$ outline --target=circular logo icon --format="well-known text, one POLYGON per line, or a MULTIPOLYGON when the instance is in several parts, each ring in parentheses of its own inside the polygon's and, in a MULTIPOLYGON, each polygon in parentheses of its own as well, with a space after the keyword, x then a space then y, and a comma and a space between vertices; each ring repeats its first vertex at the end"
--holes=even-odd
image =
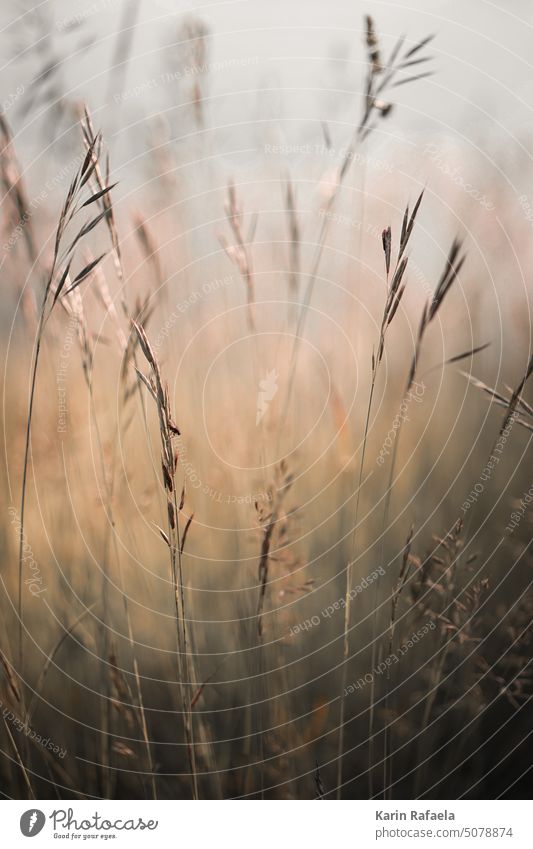
POLYGON ((41 811, 37 809, 30 809, 22 814, 20 821, 20 829, 23 835, 27 837, 32 837, 38 834, 44 827, 46 820, 45 814, 41 811))

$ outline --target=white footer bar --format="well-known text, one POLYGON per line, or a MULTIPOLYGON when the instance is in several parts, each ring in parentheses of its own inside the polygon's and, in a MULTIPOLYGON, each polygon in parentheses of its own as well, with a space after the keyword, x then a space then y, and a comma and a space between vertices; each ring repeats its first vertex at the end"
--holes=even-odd
POLYGON ((459 801, 411 802, 341 801, 328 804, 327 800, 294 802, 286 801, 126 801, 36 801, 34 808, 28 802, 6 801, 2 803, 1 844, 6 847, 31 846, 40 847, 78 844, 125 847, 133 846, 184 847, 188 849, 219 849, 226 846, 232 849, 299 849, 303 847, 331 847, 335 849, 364 849, 374 846, 384 849, 403 846, 415 849, 445 847, 465 849, 484 846, 518 849, 531 849, 533 842, 529 803, 522 801, 459 801))

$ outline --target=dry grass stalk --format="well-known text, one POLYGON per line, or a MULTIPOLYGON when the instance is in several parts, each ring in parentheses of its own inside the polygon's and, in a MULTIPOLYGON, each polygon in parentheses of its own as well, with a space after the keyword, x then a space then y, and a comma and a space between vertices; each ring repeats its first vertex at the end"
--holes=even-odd
MULTIPOLYGON (((81 297, 77 288, 62 301, 69 315, 75 317, 82 358, 83 370, 89 394, 92 423, 95 429, 101 476, 105 495, 106 530, 105 534, 102 561, 102 596, 104 600, 103 624, 104 628, 103 662, 104 666, 104 689, 106 693, 103 705, 107 734, 103 735, 102 744, 105 748, 103 759, 109 766, 112 752, 109 709, 111 704, 108 688, 108 680, 105 670, 106 660, 109 654, 109 643, 108 630, 110 623, 108 602, 109 594, 109 543, 111 538, 113 544, 115 560, 118 568, 121 591, 127 626, 128 637, 136 686, 136 695, 139 712, 136 716, 143 737, 151 788, 152 797, 157 798, 154 770, 143 698, 140 674, 132 628, 128 599, 125 592, 121 558, 116 536, 116 522, 113 503, 114 497, 115 454, 108 475, 103 442, 96 406, 93 385, 93 370, 94 352, 92 335, 89 331, 81 297)), ((111 301, 105 278, 100 268, 96 267, 91 273, 98 277, 96 287, 105 305, 111 301)), ((124 350, 126 342, 113 307, 120 350, 124 350)))
MULTIPOLYGON (((446 296, 457 279, 466 259, 466 255, 462 251, 462 243, 457 239, 453 240, 445 266, 437 285, 432 299, 423 309, 418 329, 414 353, 407 381, 406 393, 411 389, 416 375, 421 348, 424 336, 431 322, 438 313, 446 296)), ((459 359, 482 350, 484 346, 481 346, 468 353, 459 355, 459 359)))
POLYGON ((30 778, 19 749, 11 731, 9 724, 5 716, 2 716, 7 735, 15 754, 16 759, 22 773, 27 790, 28 790, 29 798, 34 799, 36 798, 30 778))
MULTIPOLYGON (((402 593, 408 581, 413 561, 411 554, 411 548, 414 530, 413 524, 409 531, 404 548, 400 570, 396 585, 392 592, 389 631, 388 658, 392 657, 398 604, 402 593)), ((392 761, 392 748, 391 744, 392 730, 390 724, 386 722, 384 733, 384 757, 383 761, 385 790, 392 787, 393 766, 392 761)), ((385 703, 385 717, 388 718, 389 695, 391 675, 391 667, 387 665, 386 676, 385 703)))
POLYGON ((21 696, 19 687, 12 667, 8 660, 2 651, 0 651, 0 664, 3 669, 5 679, 10 693, 14 698, 16 702, 21 702, 21 696))
POLYGON ((139 211, 134 213, 133 218, 135 229, 135 235, 146 258, 153 270, 158 290, 162 289, 164 282, 164 277, 159 254, 159 249, 153 234, 150 229, 145 218, 139 211))
POLYGON ((389 656, 392 655, 393 644, 397 610, 400 597, 406 585, 412 564, 411 555, 411 547, 414 529, 412 524, 405 544, 399 576, 391 598, 391 607, 389 629, 389 656))
MULTIPOLYGON (((92 155, 94 166, 91 177, 95 184, 95 192, 94 197, 103 211, 106 225, 108 229, 113 249, 115 267, 119 280, 123 279, 123 273, 120 244, 115 218, 111 194, 111 190, 116 184, 110 185, 110 165, 109 154, 106 155, 105 176, 103 176, 98 157, 93 150, 92 155)), ((83 117, 81 124, 87 151, 91 151, 91 141, 95 136, 90 113, 85 105, 83 112, 83 117)))
POLYGON ((316 799, 321 800, 325 798, 326 794, 326 789, 321 777, 318 762, 316 762, 316 767, 314 776, 315 788, 316 793, 315 796, 316 799))
POLYGON ((286 205, 290 243, 289 250, 289 291, 291 300, 296 301, 298 296, 299 288, 300 262, 300 246, 301 236, 296 204, 296 194, 290 179, 288 179, 286 186, 286 205))
MULTIPOLYGON (((5 117, 0 111, 0 180, 5 192, 5 197, 9 199, 13 213, 8 215, 8 223, 14 233, 20 228, 23 235, 29 262, 34 266, 38 264, 38 258, 33 230, 32 214, 19 162, 15 152, 10 127, 5 117)), ((20 295, 23 313, 29 323, 33 325, 36 319, 36 307, 34 297, 28 286, 23 286, 20 295)))
POLYGON ((259 591, 257 610, 257 633, 260 643, 263 639, 263 619, 266 595, 269 577, 269 564, 273 557, 271 553, 274 533, 278 530, 278 524, 282 517, 283 502, 291 488, 294 478, 293 474, 289 471, 286 460, 282 460, 276 470, 276 479, 275 484, 269 488, 269 503, 273 506, 266 514, 256 501, 256 508, 262 532, 262 539, 258 571, 259 591))
POLYGON ((505 408, 506 412, 499 431, 499 437, 507 427, 512 418, 523 427, 528 430, 533 431, 533 408, 522 396, 523 391, 528 380, 533 372, 533 355, 528 362, 524 375, 514 390, 509 387, 505 387, 509 393, 508 397, 474 377, 470 374, 465 372, 461 372, 474 386, 490 396, 498 406, 505 408))
POLYGON ((336 169, 336 173, 331 184, 331 189, 322 210, 321 223, 314 256, 300 308, 290 357, 288 382, 280 423, 280 432, 284 428, 292 391, 300 343, 303 336, 308 312, 311 302, 332 217, 332 212, 358 148, 375 130, 380 120, 384 119, 390 114, 392 106, 385 99, 393 88, 429 76, 431 72, 405 76, 404 72, 415 62, 422 64, 430 60, 430 57, 418 55, 434 36, 429 36, 403 53, 404 37, 397 41, 387 61, 381 62, 378 40, 374 23, 370 16, 365 17, 365 42, 367 50, 367 73, 361 115, 352 135, 351 139, 336 169))
MULTIPOLYGON (((256 616, 256 631, 254 643, 258 651, 258 668, 260 672, 256 682, 257 692, 253 698, 260 728, 264 728, 264 687, 262 679, 265 669, 264 616, 271 562, 279 556, 284 547, 283 535, 285 528, 283 506, 285 498, 292 486, 294 478, 288 467, 287 461, 283 458, 276 468, 274 482, 268 488, 269 509, 266 510, 256 502, 255 507, 262 536, 258 569, 258 577, 259 587, 256 616), (272 554, 276 541, 281 551, 272 554)), ((257 735, 259 770, 259 778, 261 798, 264 798, 264 735, 261 730, 257 735)))
POLYGON ((4 115, 0 111, 0 177, 3 188, 13 204, 15 214, 12 218, 12 227, 19 225, 23 227, 23 234, 29 260, 33 265, 37 260, 37 253, 31 218, 29 211, 30 207, 20 167, 14 148, 10 127, 4 115))
POLYGON ((77 627, 83 620, 95 607, 96 603, 85 608, 82 612, 72 623, 69 627, 64 629, 62 634, 53 647, 48 653, 44 664, 39 675, 26 711, 25 721, 27 725, 32 723, 35 702, 42 692, 48 672, 52 665, 55 665, 55 658, 68 637, 72 635, 77 627))
POLYGON ((182 559, 185 534, 181 535, 180 524, 180 514, 184 506, 185 492, 183 487, 179 503, 177 498, 176 477, 178 454, 174 447, 174 439, 181 434, 171 412, 168 387, 164 385, 158 361, 142 326, 133 320, 133 327, 137 335, 141 349, 150 367, 150 376, 146 377, 142 372, 138 371, 139 376, 155 403, 158 415, 162 454, 161 465, 164 489, 167 497, 167 532, 162 531, 161 535, 169 550, 175 610, 178 645, 178 671, 185 733, 193 798, 198 799, 198 783, 194 734, 194 725, 191 705, 195 690, 194 685, 195 677, 187 632, 187 624, 182 559))
MULTIPOLYGON (((464 264, 466 258, 461 249, 462 245, 458 239, 454 239, 447 258, 444 269, 438 281, 433 297, 429 303, 424 306, 418 330, 414 353, 409 372, 405 392, 406 396, 411 389, 417 373, 422 343, 426 331, 429 325, 438 313, 446 296, 450 290, 464 264)), ((385 530, 388 526, 390 506, 400 439, 402 431, 403 419, 400 419, 399 425, 393 447, 390 467, 388 484, 385 497, 383 517, 381 532, 381 544, 379 560, 383 565, 385 540, 385 530)), ((400 243, 402 244, 412 229, 407 212, 403 220, 400 243)), ((483 350, 485 346, 480 346, 451 359, 456 361, 472 355, 478 351, 483 350)), ((374 706, 372 702, 370 713, 370 740, 373 734, 374 706)), ((373 633, 377 632, 377 603, 375 607, 373 633)), ((370 747, 370 754, 369 777, 372 781, 372 747, 370 747)), ((372 662, 374 666, 376 648, 374 637, 372 650, 373 654, 372 662)), ((385 751, 384 768, 387 771, 387 763, 388 753, 385 751)), ((379 579, 376 583, 376 602, 379 585, 379 579)), ((387 781, 384 781, 384 794, 387 787, 387 781)))
POLYGON ((248 310, 247 314, 249 328, 252 333, 255 328, 255 318, 254 314, 255 292, 251 247, 254 237, 257 219, 254 215, 250 224, 248 234, 244 235, 244 212, 238 203, 234 184, 231 180, 228 185, 228 195, 225 207, 226 216, 231 229, 235 244, 230 245, 224 235, 218 236, 221 244, 229 258, 238 269, 246 288, 248 310))
POLYGON ((447 677, 446 667, 449 661, 452 670, 461 664, 461 657, 464 647, 477 644, 475 614, 488 587, 488 581, 483 577, 474 582, 469 578, 478 556, 474 553, 466 559, 463 568, 458 570, 465 546, 463 521, 458 520, 444 536, 433 536, 434 546, 421 563, 417 558, 412 558, 416 569, 410 584, 410 602, 420 618, 433 621, 439 626, 437 630, 438 647, 435 653, 438 657, 429 670, 429 680, 419 736, 419 761, 422 765, 418 771, 416 785, 418 791, 424 785, 427 766, 428 742, 426 735, 435 706, 447 677))
POLYGON ((183 21, 178 34, 178 38, 183 41, 182 48, 182 66, 187 69, 187 75, 192 76, 191 95, 195 120, 198 127, 202 128, 205 124, 203 83, 206 76, 208 59, 208 42, 209 30, 206 24, 198 17, 189 14, 183 21))
MULTIPOLYGON (((101 191, 87 195, 87 187, 96 168, 101 150, 101 138, 98 134, 88 137, 88 149, 83 162, 71 182, 59 219, 56 230, 51 268, 45 282, 31 370, 30 386, 23 467, 20 518, 18 611, 19 624, 19 663, 21 674, 23 670, 23 644, 22 635, 23 625, 22 570, 27 480, 33 411, 36 384, 41 346, 45 327, 58 301, 73 291, 84 281, 103 258, 104 254, 92 261, 71 278, 71 269, 79 243, 99 224, 106 212, 97 213, 78 229, 73 239, 67 240, 66 234, 81 212, 89 208, 102 197, 101 191)), ((104 194, 109 191, 109 187, 104 187, 104 194)))
MULTIPOLYGON (((408 205, 405 210, 395 265, 390 282, 392 235, 390 225, 382 232, 382 244, 385 262, 386 284, 387 289, 377 346, 377 355, 372 354, 371 382, 365 421, 358 478, 356 486, 354 524, 351 539, 351 557, 346 569, 345 612, 343 640, 343 659, 341 679, 337 773, 337 798, 341 798, 342 793, 345 710, 345 694, 350 646, 351 595, 353 583, 353 566, 355 558, 357 527, 359 514, 360 495, 362 487, 369 426, 378 371, 383 357, 386 335, 401 302, 405 287, 404 278, 408 262, 405 252, 408 246, 423 196, 423 191, 418 198, 411 213, 408 205)), ((369 740, 372 739, 372 721, 373 713, 371 707, 369 740)), ((374 614, 373 632, 375 637, 376 614, 374 614)), ((372 760, 372 743, 369 747, 369 756, 372 760)), ((379 577, 376 586, 376 599, 379 589, 379 577)), ((369 773, 370 782, 372 770, 370 766, 369 773)))

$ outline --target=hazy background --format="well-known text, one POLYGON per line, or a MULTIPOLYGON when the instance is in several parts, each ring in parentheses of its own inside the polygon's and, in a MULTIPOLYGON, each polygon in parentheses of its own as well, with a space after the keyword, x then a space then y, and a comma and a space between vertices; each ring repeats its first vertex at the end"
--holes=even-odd
MULTIPOLYGON (((186 217, 195 249, 216 250, 228 179, 241 185, 245 210, 259 212, 258 240, 276 238, 283 181, 290 177, 297 186, 303 241, 316 239, 316 210, 325 184, 360 115, 365 66, 364 14, 374 15, 385 55, 402 33, 412 45, 430 33, 436 36, 430 47, 434 76, 392 90, 393 119, 380 123, 349 177, 352 196, 339 211, 353 221, 368 220, 379 229, 387 222, 373 218, 372 200, 400 213, 407 199, 427 186, 423 232, 440 245, 434 262, 441 264, 451 234, 459 232, 469 240, 470 270, 485 277, 484 293, 504 287, 528 298, 524 266, 529 262, 533 191, 529 187, 532 89, 530 56, 532 11, 529 3, 445 2, 382 3, 308 2, 219 2, 189 5, 171 0, 94 0, 84 3, 55 1, 34 5, 10 2, 2 5, 2 97, 31 197, 38 197, 47 178, 53 180, 40 207, 57 211, 78 147, 77 108, 86 101, 109 146, 114 177, 119 180, 114 202, 123 223, 138 205, 149 216, 151 199, 160 211, 159 191, 163 182, 175 220, 186 217), (200 71, 191 73, 190 22, 208 32, 200 71), (194 112, 195 85, 200 86, 201 116, 194 112), (326 133, 332 150, 323 146, 326 133)), ((419 260, 425 277, 437 273, 430 259, 424 249, 419 260)), ((353 228, 345 233, 337 226, 338 245, 354 245, 353 228)), ((498 294, 497 321, 507 303, 498 294)))
MULTIPOLYGON (((150 103, 154 117, 160 109, 169 121, 178 120, 183 94, 178 84, 169 83, 124 100, 120 106, 123 125, 118 129, 116 97, 178 65, 180 21, 190 12, 204 20, 211 33, 208 62, 228 65, 210 70, 207 127, 224 126, 219 153, 230 159, 236 136, 242 141, 241 123, 260 119, 264 132, 283 142, 322 141, 316 121, 345 122, 357 104, 363 70, 362 19, 365 12, 374 15, 385 44, 404 32, 413 42, 433 32, 436 76, 413 88, 398 90, 404 107, 394 122, 394 140, 412 144, 424 123, 425 141, 431 136, 446 137, 489 162, 499 152, 505 160, 504 171, 512 182, 518 158, 527 154, 533 95, 530 56, 533 11, 529 2, 492 3, 474 0, 467 3, 445 2, 323 2, 296 0, 289 2, 221 2, 189 4, 170 0, 92 0, 77 2, 2 3, 2 98, 7 98, 21 83, 27 90, 16 106, 18 113, 32 90, 32 79, 51 56, 62 61, 43 89, 52 89, 53 77, 62 75, 65 89, 71 99, 88 99, 112 145, 138 146, 150 120, 145 107, 150 103), (117 51, 117 30, 135 26, 128 65, 110 80, 109 70, 117 51)), ((38 157, 43 148, 35 134, 39 119, 34 113, 29 120, 17 119, 15 127, 38 157)), ((257 144, 257 128, 249 129, 250 159, 257 144)), ((385 149, 391 140, 388 126, 379 139, 385 149)))

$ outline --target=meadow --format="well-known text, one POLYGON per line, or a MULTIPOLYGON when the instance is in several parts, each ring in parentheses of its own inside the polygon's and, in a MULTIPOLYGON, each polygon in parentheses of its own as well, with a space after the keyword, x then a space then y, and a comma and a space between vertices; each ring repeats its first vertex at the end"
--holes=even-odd
MULTIPOLYGON (((275 138, 258 118, 243 117, 257 132, 260 164, 239 156, 238 129, 232 164, 222 163, 209 122, 209 77, 223 69, 209 58, 210 33, 200 17, 186 17, 177 36, 177 64, 128 87, 124 69, 130 44, 119 42, 115 84, 116 121, 126 103, 181 93, 176 113, 156 115, 142 140, 137 119, 124 127, 140 150, 116 162, 91 101, 68 96, 61 64, 48 62, 19 99, 59 123, 54 140, 41 139, 43 170, 36 175, 17 148, 17 104, 6 99, 0 121, 2 208, 2 453, 0 685, 0 790, 6 798, 260 798, 302 799, 527 798, 531 719, 531 437, 533 422, 528 194, 515 198, 506 184, 469 174, 467 162, 452 163, 445 146, 422 132, 407 154, 392 132, 404 100, 431 81, 439 36, 381 38, 378 20, 365 15, 360 26, 358 94, 339 121, 312 123, 307 139, 275 138)), ((61 33, 84 27, 83 19, 62 23, 61 33)))

